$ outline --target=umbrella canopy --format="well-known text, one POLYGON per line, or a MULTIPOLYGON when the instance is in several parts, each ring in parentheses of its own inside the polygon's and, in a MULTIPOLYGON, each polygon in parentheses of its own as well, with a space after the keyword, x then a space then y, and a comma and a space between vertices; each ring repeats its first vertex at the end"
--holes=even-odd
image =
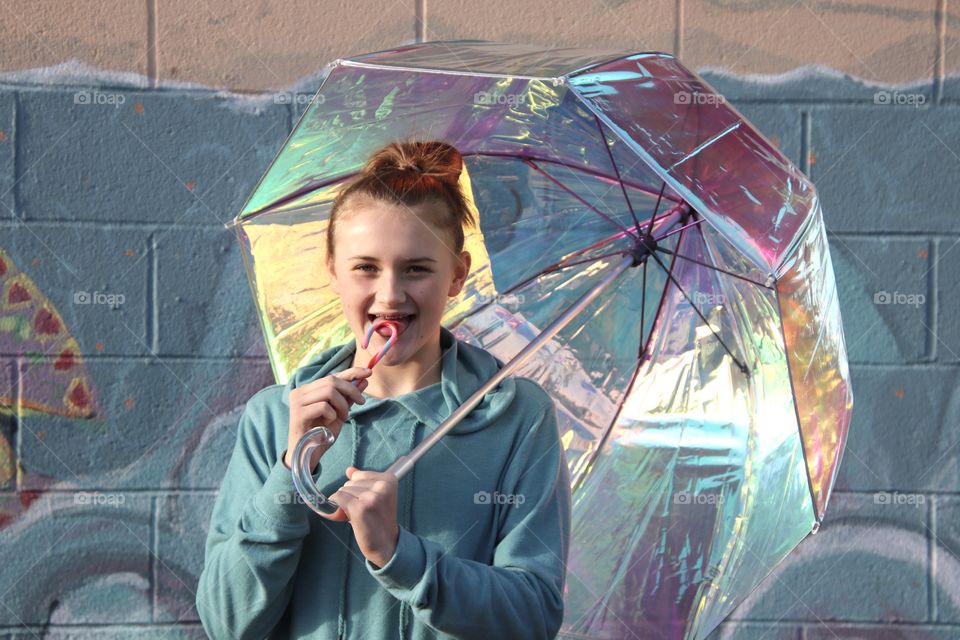
POLYGON ((423 43, 336 61, 326 68, 324 82, 234 223, 278 383, 323 350, 353 338, 323 270, 324 234, 332 201, 374 150, 397 138, 443 139, 465 156, 461 184, 480 224, 465 237, 474 265, 463 293, 449 303, 443 322, 458 336, 508 361, 625 255, 637 256, 636 263, 525 362, 518 374, 538 381, 555 401, 573 485, 574 512, 563 633, 575 637, 704 638, 823 518, 846 438, 853 403, 836 289, 818 197, 810 181, 705 82, 668 54, 552 49, 471 41, 423 43))

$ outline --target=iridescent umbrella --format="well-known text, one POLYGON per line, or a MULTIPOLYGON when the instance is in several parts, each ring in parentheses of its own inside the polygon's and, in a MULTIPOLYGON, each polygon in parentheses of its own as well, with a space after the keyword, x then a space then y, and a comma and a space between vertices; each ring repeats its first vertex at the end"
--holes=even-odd
POLYGON ((234 222, 278 383, 321 351, 353 338, 322 268, 326 225, 332 200, 373 151, 390 141, 412 137, 450 141, 466 156, 461 183, 481 224, 465 240, 475 266, 463 294, 449 304, 443 323, 460 339, 485 347, 521 375, 537 380, 554 398, 573 483, 574 514, 562 636, 585 638, 704 638, 823 519, 845 442, 853 402, 836 289, 818 197, 810 181, 706 83, 666 53, 634 54, 460 41, 417 44, 336 61, 279 153, 234 222))

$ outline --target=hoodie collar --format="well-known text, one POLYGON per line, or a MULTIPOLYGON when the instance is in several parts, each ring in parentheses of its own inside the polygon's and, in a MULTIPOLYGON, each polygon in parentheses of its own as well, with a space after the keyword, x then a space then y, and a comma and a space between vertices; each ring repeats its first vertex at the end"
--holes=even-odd
MULTIPOLYGON (((441 381, 397 396, 380 398, 365 395, 367 402, 361 405, 355 404, 350 407, 351 418, 373 410, 388 402, 400 404, 426 426, 428 432, 434 429, 503 366, 503 362, 482 348, 460 341, 445 327, 440 325, 441 364, 441 381)), ((350 368, 356 349, 355 339, 323 351, 311 362, 297 369, 282 391, 282 402, 289 406, 289 393, 294 388, 328 375, 350 368)), ((482 428, 501 415, 513 398, 516 391, 515 381, 510 375, 487 393, 486 397, 453 428, 450 433, 468 433, 482 428)))

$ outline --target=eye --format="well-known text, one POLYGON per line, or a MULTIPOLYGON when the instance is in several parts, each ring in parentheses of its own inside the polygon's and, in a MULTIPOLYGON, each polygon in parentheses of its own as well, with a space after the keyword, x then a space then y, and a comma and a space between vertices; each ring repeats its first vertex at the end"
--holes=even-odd
MULTIPOLYGON (((367 263, 361 263, 354 266, 352 270, 357 270, 365 272, 369 272, 376 271, 377 267, 374 265, 367 263)), ((417 265, 411 265, 408 269, 422 272, 427 273, 432 271, 428 268, 417 265)))

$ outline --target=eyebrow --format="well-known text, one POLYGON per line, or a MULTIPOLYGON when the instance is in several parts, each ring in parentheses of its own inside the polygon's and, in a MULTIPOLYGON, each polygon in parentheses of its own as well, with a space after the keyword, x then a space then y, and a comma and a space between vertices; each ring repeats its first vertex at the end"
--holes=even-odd
MULTIPOLYGON (((402 260, 409 263, 418 262, 428 261, 426 262, 436 262, 436 260, 432 258, 425 256, 421 257, 413 258, 402 260)), ((353 256, 348 259, 355 260, 365 260, 375 262, 379 262, 378 258, 371 256, 353 256)))

